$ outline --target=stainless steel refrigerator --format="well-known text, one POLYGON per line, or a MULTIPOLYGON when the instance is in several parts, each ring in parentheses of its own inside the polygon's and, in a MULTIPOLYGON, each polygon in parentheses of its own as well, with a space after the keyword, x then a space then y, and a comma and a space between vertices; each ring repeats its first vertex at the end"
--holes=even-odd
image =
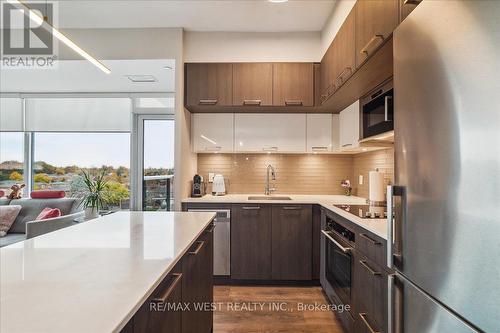
POLYGON ((393 208, 395 219, 389 219, 388 252, 388 265, 397 272, 389 280, 389 309, 390 331, 397 332, 421 333, 500 332, 500 1, 494 0, 455 1, 424 0, 394 32, 395 156, 395 185, 388 192, 388 202, 393 208))

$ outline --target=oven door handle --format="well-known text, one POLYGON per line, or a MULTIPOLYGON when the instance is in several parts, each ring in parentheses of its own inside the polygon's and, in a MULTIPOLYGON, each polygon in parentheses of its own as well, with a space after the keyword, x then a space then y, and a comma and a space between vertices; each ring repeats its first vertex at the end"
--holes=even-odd
POLYGON ((385 96, 384 100, 385 104, 384 109, 384 118, 386 122, 389 121, 388 116, 389 99, 392 99, 392 96, 385 96))
POLYGON ((343 246, 331 236, 330 235, 327 231, 323 230, 320 231, 331 241, 345 253, 349 253, 353 248, 349 247, 345 247, 343 246))

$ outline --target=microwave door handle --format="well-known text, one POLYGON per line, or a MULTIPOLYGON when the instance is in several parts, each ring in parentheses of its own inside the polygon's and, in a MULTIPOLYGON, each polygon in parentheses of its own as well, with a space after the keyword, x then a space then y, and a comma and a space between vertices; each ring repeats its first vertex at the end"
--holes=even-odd
POLYGON ((384 100, 385 104, 384 111, 384 118, 386 122, 389 121, 388 116, 389 99, 392 99, 392 96, 385 96, 384 100))

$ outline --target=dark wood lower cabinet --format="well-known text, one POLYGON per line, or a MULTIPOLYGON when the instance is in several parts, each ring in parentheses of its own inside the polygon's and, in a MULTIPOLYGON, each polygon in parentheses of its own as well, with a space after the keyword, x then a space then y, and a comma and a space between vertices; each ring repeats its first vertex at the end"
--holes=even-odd
POLYGON ((212 233, 208 234, 205 232, 194 244, 185 257, 182 264, 182 272, 184 279, 182 286, 182 296, 183 302, 189 305, 189 310, 182 312, 182 333, 209 333, 213 325, 213 314, 210 308, 206 308, 213 299, 213 240, 212 233))
POLYGON ((213 301, 213 234, 214 226, 212 223, 195 242, 148 299, 139 309, 120 333, 211 333, 213 326, 213 313, 210 306, 213 301), (187 312, 185 304, 190 305, 187 312))
POLYGON ((231 231, 231 278, 236 279, 261 280, 267 280, 271 279, 271 205, 261 204, 236 204, 232 206, 231 231))
POLYGON ((355 292, 354 315, 356 324, 355 332, 387 332, 387 272, 374 262, 361 255, 355 256, 354 275, 354 286, 355 292))
POLYGON ((272 205, 272 280, 311 280, 312 276, 312 205, 272 205))
POLYGON ((321 207, 318 205, 313 205, 312 208, 312 280, 320 280, 320 262, 321 240, 321 207))
POLYGON ((170 274, 164 281, 165 289, 155 294, 151 300, 142 305, 142 306, 136 314, 133 321, 133 333, 148 333, 152 332, 165 333, 182 333, 182 312, 175 305, 182 303, 182 273, 170 274))

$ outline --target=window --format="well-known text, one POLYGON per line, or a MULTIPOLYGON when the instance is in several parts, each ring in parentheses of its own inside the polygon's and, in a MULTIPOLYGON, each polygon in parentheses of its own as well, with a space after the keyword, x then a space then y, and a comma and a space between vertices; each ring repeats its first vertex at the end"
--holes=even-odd
POLYGON ((21 184, 25 182, 24 175, 24 134, 20 132, 0 132, 0 190, 4 190, 9 195, 11 186, 15 184, 21 184))
POLYGON ((174 150, 174 123, 173 119, 164 119, 160 118, 154 119, 147 119, 146 115, 143 119, 143 210, 153 211, 162 210, 173 211, 173 204, 174 150))
POLYGON ((108 183, 107 200, 109 210, 129 209, 130 187, 129 171, 130 165, 130 133, 95 133, 81 132, 79 133, 34 133, 34 160, 33 169, 34 190, 50 189, 55 190, 64 190, 70 197, 79 193, 83 186, 81 175, 82 169, 96 175, 102 169, 106 170, 108 183))

